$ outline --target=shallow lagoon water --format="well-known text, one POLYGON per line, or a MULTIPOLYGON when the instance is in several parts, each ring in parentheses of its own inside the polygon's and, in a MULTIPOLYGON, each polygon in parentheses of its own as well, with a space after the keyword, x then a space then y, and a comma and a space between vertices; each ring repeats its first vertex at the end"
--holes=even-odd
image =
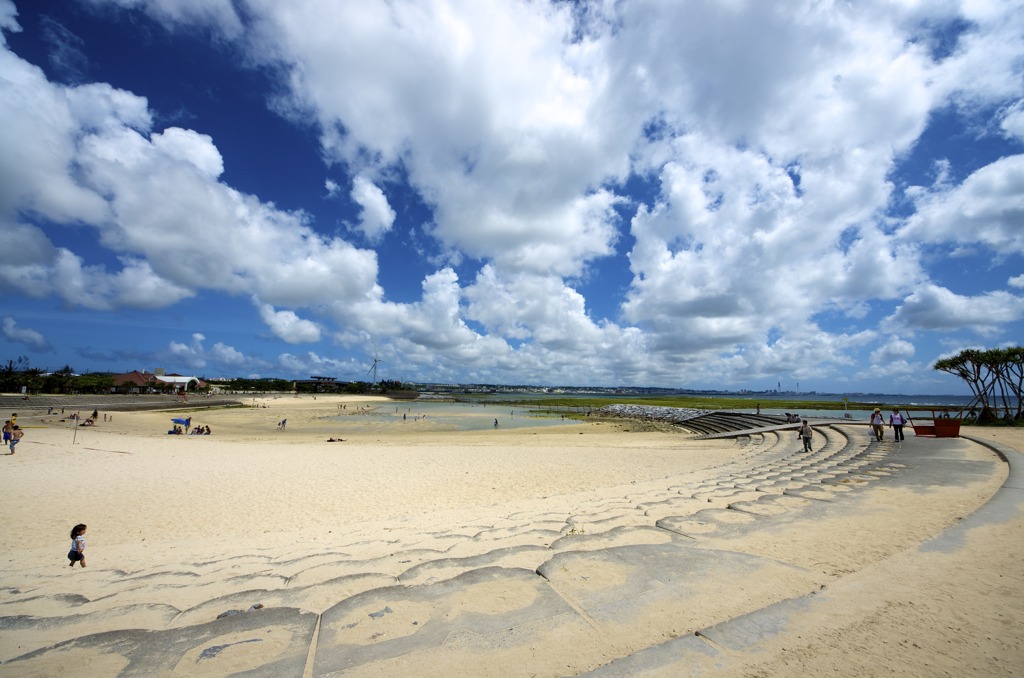
POLYGON ((461 403, 440 401, 401 401, 387 404, 364 406, 349 406, 339 411, 338 415, 327 419, 344 424, 364 425, 368 424, 416 427, 425 430, 479 431, 495 428, 494 422, 497 418, 499 428, 510 429, 579 424, 578 420, 563 418, 559 415, 544 414, 527 407, 490 404, 461 403))

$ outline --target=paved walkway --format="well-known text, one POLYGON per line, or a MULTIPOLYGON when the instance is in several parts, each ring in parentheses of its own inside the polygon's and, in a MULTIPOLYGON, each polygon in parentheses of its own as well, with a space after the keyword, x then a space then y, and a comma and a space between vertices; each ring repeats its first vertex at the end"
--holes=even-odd
MULTIPOLYGON (((542 510, 488 518, 466 525, 440 525, 430 534, 392 534, 377 545, 360 542, 360 553, 378 553, 371 559, 354 559, 344 552, 240 556, 230 562, 194 563, 185 571, 110 574, 110 595, 95 601, 71 600, 56 576, 46 595, 65 596, 83 612, 57 621, 10 613, 17 605, 0 607, 0 630, 12 641, 39 648, 0 664, 1 675, 22 675, 37 662, 67 656, 73 671, 83 656, 105 661, 121 676, 188 675, 304 676, 445 675, 454 665, 462 675, 556 676, 731 675, 729 667, 772 635, 785 634, 792 618, 833 603, 823 583, 841 580, 843 574, 742 547, 752 541, 791 538, 814 526, 856 517, 880 487, 951 492, 973 479, 990 479, 1004 470, 1000 454, 1010 462, 1009 478, 989 503, 924 547, 962 548, 962 535, 976 526, 1018 518, 1024 505, 1021 456, 1014 450, 993 447, 990 459, 981 462, 973 440, 909 438, 903 443, 871 441, 866 427, 839 422, 817 426, 814 452, 803 454, 793 432, 767 429, 743 433, 741 459, 702 472, 635 484, 626 492, 584 502, 554 496, 542 510), (198 603, 186 611, 159 604, 161 587, 193 587, 198 603), (240 572, 231 594, 203 599, 203 589, 223 591, 226 567, 240 572), (120 619, 148 619, 147 629, 125 629, 120 619)), ((867 548, 872 535, 836 534, 839 549, 867 548)), ((901 533, 901 506, 892 506, 892 531, 901 533)))
POLYGON ((85 416, 95 410, 104 413, 119 411, 162 410, 191 410, 215 407, 236 406, 252 401, 252 396, 236 395, 216 395, 212 396, 190 395, 186 401, 175 395, 152 394, 126 395, 110 394, 112 395, 34 395, 29 397, 10 395, 0 395, 0 411, 6 418, 9 413, 18 413, 22 416, 46 414, 49 408, 68 414, 78 412, 85 416))

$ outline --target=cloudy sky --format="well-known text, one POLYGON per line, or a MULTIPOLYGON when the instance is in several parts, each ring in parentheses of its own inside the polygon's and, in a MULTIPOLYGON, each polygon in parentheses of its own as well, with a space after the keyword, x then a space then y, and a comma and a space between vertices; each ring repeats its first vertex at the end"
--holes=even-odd
POLYGON ((813 390, 835 392, 960 393, 963 385, 930 369, 935 359, 966 348, 1021 344, 1024 329, 1024 2, 1013 0, 713 1, 331 0, 0 0, 0 293, 0 359, 28 356, 33 367, 84 372, 163 368, 188 375, 364 378, 376 351, 380 378, 421 381, 813 390))

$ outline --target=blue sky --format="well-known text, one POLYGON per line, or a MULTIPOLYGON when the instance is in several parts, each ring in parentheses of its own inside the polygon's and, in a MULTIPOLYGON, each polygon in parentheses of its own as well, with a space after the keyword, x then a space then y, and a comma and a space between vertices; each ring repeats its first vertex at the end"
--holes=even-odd
POLYGON ((159 368, 204 376, 364 379, 376 352, 380 378, 418 381, 648 386, 904 393, 962 393, 964 385, 929 368, 936 359, 966 348, 1021 344, 1024 322, 1024 2, 991 0, 920 2, 625 2, 230 0, 0 0, 0 229, 6 252, 0 271, 0 358, 27 356, 34 367, 96 372, 159 368))

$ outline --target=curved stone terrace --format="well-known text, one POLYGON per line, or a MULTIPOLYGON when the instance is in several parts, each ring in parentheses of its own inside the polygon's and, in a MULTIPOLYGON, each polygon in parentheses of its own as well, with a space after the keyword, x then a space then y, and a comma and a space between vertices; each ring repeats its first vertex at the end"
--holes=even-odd
POLYGON ((1018 452, 972 439, 873 441, 864 426, 843 422, 819 423, 813 453, 804 453, 784 424, 749 415, 686 412, 669 419, 699 433, 734 437, 745 453, 738 460, 690 473, 608 489, 601 498, 549 497, 541 508, 489 515, 463 525, 439 525, 433 533, 352 534, 362 544, 377 538, 379 556, 355 560, 343 551, 276 554, 256 552, 172 571, 109 572, 107 596, 82 601, 63 573, 43 577, 34 590, 8 591, 0 607, 0 627, 8 638, 0 670, 3 675, 27 675, 36 663, 61 657, 113 656, 120 676, 187 675, 193 669, 217 675, 281 676, 445 676, 454 666, 461 675, 723 676, 785 674, 744 672, 779 655, 778 644, 801 647, 800 633, 812 637, 821 619, 839 619, 874 590, 858 574, 870 570, 883 579, 890 568, 912 568, 916 552, 966 549, 969 529, 1021 519, 1024 485, 1018 452), (1001 489, 969 517, 933 536, 922 530, 912 508, 916 497, 938 493, 954 497, 970 482, 991 481, 1008 461, 1010 472, 1001 489), (32 599, 39 595, 63 598, 79 612, 59 620, 32 616, 32 599), (254 667, 237 658, 247 645, 271 638, 282 644, 273 661, 254 667), (181 610, 161 603, 161 590, 190 586, 196 604, 181 610), (141 605, 150 610, 148 627, 124 628, 118 620, 141 605), (858 530, 859 519, 882 512, 888 517, 885 533, 858 530), (205 586, 222 580, 227 571, 234 583, 232 594, 204 598, 205 586), (774 545, 816 540, 817 548, 788 551, 774 545), (878 501, 883 488, 902 503, 878 501), (10 652, 14 643, 28 651, 10 652))

